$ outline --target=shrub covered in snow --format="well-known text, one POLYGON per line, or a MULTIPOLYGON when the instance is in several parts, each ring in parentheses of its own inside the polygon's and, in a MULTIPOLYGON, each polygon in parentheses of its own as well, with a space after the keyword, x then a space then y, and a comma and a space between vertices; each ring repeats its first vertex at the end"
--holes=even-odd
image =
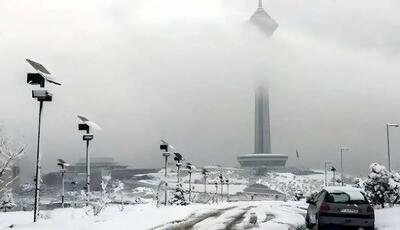
POLYGON ((13 194, 11 189, 8 190, 6 190, 2 195, 0 201, 0 209, 3 209, 5 213, 8 209, 10 209, 15 208, 16 204, 14 200, 13 194))
MULTIPOLYGON (((109 194, 107 192, 107 187, 111 178, 110 176, 104 176, 102 177, 101 188, 102 188, 101 192, 99 196, 95 196, 94 194, 89 194, 90 200, 88 203, 89 210, 86 211, 87 214, 91 213, 96 216, 100 214, 106 207, 107 204, 111 201, 110 198, 109 194)), ((85 196, 84 192, 82 195, 85 196)))
POLYGON ((365 183, 365 181, 363 179, 359 178, 355 178, 354 181, 353 187, 360 188, 360 189, 364 189, 365 183))
POLYGON ((372 163, 369 169, 369 174, 367 179, 364 184, 367 195, 371 202, 376 205, 380 205, 383 209, 386 203, 390 205, 398 203, 399 199, 400 191, 400 174, 396 173, 389 172, 385 167, 376 163, 372 163))
POLYGON ((188 205, 189 203, 185 197, 184 192, 184 191, 181 186, 177 186, 175 192, 169 201, 170 204, 173 205, 188 205))
POLYGON ((120 182, 122 181, 116 180, 118 181, 114 182, 113 187, 112 199, 118 201, 120 204, 120 211, 123 211, 124 209, 124 190, 123 192, 124 187, 124 183, 120 182))

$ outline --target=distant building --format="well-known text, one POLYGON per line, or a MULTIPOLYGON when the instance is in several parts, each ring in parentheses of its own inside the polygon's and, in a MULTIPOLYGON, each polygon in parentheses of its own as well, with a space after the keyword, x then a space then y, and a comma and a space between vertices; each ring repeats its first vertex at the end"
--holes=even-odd
POLYGON ((258 194, 273 195, 283 195, 283 194, 275 190, 270 189, 268 186, 261 184, 256 184, 258 183, 247 186, 243 191, 246 193, 258 194))
MULTIPOLYGON (((158 171, 158 169, 129 169, 127 165, 123 165, 118 163, 111 157, 94 157, 90 159, 90 166, 91 176, 90 174, 91 188, 93 190, 100 190, 101 186, 102 176, 111 176, 112 179, 123 180, 127 180, 132 179, 134 175, 148 173, 152 173, 158 171)), ((68 190, 83 189, 86 184, 86 159, 80 159, 77 163, 66 166, 66 172, 65 176, 66 188, 68 190)), ((58 185, 61 180, 61 173, 57 172, 51 172, 43 176, 43 180, 44 184, 49 185, 58 185)))
MULTIPOLYGON (((114 170, 126 169, 128 167, 125 165, 121 165, 116 162, 115 162, 114 158, 110 157, 94 157, 90 159, 90 171, 93 172, 101 172, 102 175, 111 175, 111 172, 114 170)), ((86 173, 86 159, 81 158, 75 165, 66 166, 66 171, 73 173, 86 173)))

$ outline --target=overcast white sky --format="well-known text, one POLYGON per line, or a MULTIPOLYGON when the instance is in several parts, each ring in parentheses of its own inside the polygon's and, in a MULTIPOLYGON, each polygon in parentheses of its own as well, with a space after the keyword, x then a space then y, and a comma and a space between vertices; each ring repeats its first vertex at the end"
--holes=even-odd
MULTIPOLYGON (((182 152, 188 160, 198 165, 220 164, 229 166, 236 165, 236 155, 253 152, 254 114, 254 85, 258 78, 269 82, 273 153, 289 153, 290 164, 322 169, 324 160, 338 161, 340 145, 351 147, 351 151, 346 154, 345 169, 353 173, 364 173, 371 162, 387 163, 385 123, 400 122, 399 92, 400 30, 399 2, 392 0, 264 0, 265 9, 280 25, 273 38, 269 40, 247 22, 257 6, 257 0, 68 0, 0 0, 0 58, 1 80, 0 101, 0 121, 9 134, 29 146, 23 162, 25 173, 32 172, 35 155, 38 103, 31 98, 31 86, 26 84, 26 73, 32 70, 23 59, 31 58, 44 64, 64 85, 49 87, 54 94, 54 101, 45 105, 43 133, 43 171, 55 169, 57 157, 72 161, 84 156, 84 146, 77 128, 77 114, 84 114, 101 125, 104 131, 96 133, 92 147, 93 156, 113 156, 116 160, 134 167, 159 167, 163 163, 158 147, 160 138, 168 140, 182 152), (295 149, 300 151, 300 160, 295 159, 295 149)), ((393 166, 400 169, 400 130, 392 129, 393 166)))

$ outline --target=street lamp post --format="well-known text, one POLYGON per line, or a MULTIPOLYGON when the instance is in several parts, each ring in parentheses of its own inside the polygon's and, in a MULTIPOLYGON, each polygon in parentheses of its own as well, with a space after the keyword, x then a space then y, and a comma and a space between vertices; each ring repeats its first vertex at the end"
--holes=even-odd
POLYGON ((330 164, 332 164, 332 162, 325 162, 325 186, 328 186, 327 171, 327 166, 330 164))
POLYGON ((218 182, 216 181, 214 182, 215 186, 215 198, 217 204, 218 202, 218 182))
POLYGON ((62 85, 57 82, 52 78, 50 76, 51 74, 44 66, 37 62, 27 59, 25 60, 38 72, 36 73, 27 73, 27 83, 33 85, 39 85, 40 89, 36 90, 32 90, 32 98, 39 100, 39 113, 38 124, 37 147, 36 161, 35 180, 35 186, 34 209, 34 222, 36 222, 39 214, 40 191, 41 173, 41 165, 40 146, 41 126, 41 122, 43 106, 43 102, 52 102, 52 94, 48 91, 44 89, 45 85, 45 82, 49 82, 58 85, 62 85))
POLYGON ((343 151, 347 151, 351 150, 347 147, 341 147, 340 150, 340 155, 341 171, 341 185, 344 186, 344 177, 343 162, 343 151))
POLYGON ((331 168, 331 170, 333 174, 333 186, 335 186, 336 178, 336 169, 333 165, 331 168))
POLYGON ((177 173, 177 186, 178 188, 182 187, 180 185, 180 168, 182 165, 181 161, 183 160, 183 156, 179 153, 174 153, 175 156, 174 159, 176 161, 177 173))
POLYGON ((388 123, 389 124, 386 124, 387 140, 387 145, 388 161, 388 169, 390 173, 391 171, 391 162, 390 145, 389 128, 392 127, 399 127, 399 124, 392 124, 388 123))
POLYGON ((221 189, 221 201, 223 201, 223 184, 224 182, 222 172, 220 172, 219 179, 220 179, 221 189))
POLYGON ((170 155, 169 151, 169 147, 174 148, 168 144, 168 143, 163 140, 161 140, 162 144, 160 146, 160 150, 164 150, 163 154, 162 154, 165 159, 164 164, 165 162, 165 174, 164 172, 165 180, 165 188, 166 188, 164 192, 164 197, 165 201, 164 205, 166 206, 167 204, 167 200, 168 196, 167 189, 168 185, 167 178, 168 162, 168 158, 170 155))
MULTIPOLYGON (((77 188, 77 182, 76 181, 72 181, 71 183, 74 194, 77 195, 77 191, 76 186, 77 188)), ((75 195, 73 199, 74 203, 75 204, 73 204, 76 209, 76 205, 77 201, 76 203, 77 199, 75 195)))
POLYGON ((61 181, 62 188, 61 201, 61 207, 64 208, 65 202, 65 195, 64 182, 64 178, 66 170, 65 171, 65 166, 69 166, 68 165, 64 160, 60 159, 58 159, 58 163, 59 162, 57 165, 61 167, 60 173, 61 171, 61 178, 62 176, 61 181))
POLYGON ((207 181, 208 171, 205 169, 203 169, 202 172, 204 179, 204 193, 208 192, 207 191, 207 181))
POLYGON ((225 182, 227 186, 227 200, 228 202, 230 198, 229 187, 229 179, 226 179, 225 182))
POLYGON ((187 163, 187 164, 186 168, 188 169, 189 177, 189 203, 191 200, 191 194, 192 190, 191 181, 192 171, 194 167, 191 163, 187 163))
POLYGON ((94 135, 90 133, 90 129, 101 130, 100 126, 97 125, 97 124, 83 116, 80 115, 76 116, 83 122, 78 125, 78 130, 82 131, 86 131, 86 132, 83 136, 83 141, 87 142, 86 143, 86 193, 87 201, 86 205, 88 205, 90 200, 90 163, 89 146, 89 142, 94 139, 94 135))

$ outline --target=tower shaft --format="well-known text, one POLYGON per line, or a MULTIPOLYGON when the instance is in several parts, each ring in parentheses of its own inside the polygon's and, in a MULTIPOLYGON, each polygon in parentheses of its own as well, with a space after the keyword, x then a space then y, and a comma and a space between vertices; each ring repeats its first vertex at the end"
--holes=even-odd
POLYGON ((255 153, 271 153, 271 146, 270 129, 269 106, 269 102, 268 91, 264 86, 259 86, 255 92, 255 153))

